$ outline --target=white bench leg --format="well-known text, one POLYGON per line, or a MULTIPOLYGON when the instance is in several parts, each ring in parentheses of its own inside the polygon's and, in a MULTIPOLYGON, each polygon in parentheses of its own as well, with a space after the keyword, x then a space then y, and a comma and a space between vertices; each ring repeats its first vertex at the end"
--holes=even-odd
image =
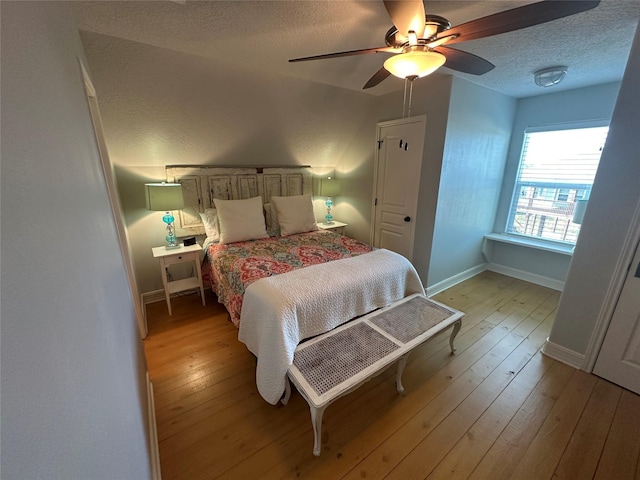
POLYGON ((398 393, 402 393, 404 392, 404 388, 401 380, 402 374, 407 362, 408 354, 403 356, 399 360, 396 372, 396 384, 398 393))
POLYGON ((310 404, 311 417, 314 433, 314 445, 313 452, 314 456, 320 456, 321 450, 321 436, 322 420, 324 411, 326 407, 316 408, 310 404))
POLYGON ((452 355, 455 351, 454 345, 453 343, 455 338, 459 332, 461 328, 462 321, 458 320, 453 324, 453 328, 449 341, 452 355))

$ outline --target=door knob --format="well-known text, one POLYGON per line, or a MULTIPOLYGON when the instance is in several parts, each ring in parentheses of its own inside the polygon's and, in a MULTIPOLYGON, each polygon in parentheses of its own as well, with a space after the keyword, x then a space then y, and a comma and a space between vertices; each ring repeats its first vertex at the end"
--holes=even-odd
POLYGON ((409 222, 411 221, 411 217, 410 216, 406 216, 405 218, 404 216, 404 220, 405 222, 409 222))

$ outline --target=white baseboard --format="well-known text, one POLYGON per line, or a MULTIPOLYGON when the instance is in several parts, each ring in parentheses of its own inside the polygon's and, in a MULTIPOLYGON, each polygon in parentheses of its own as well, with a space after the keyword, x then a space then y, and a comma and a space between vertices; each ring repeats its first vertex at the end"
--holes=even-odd
POLYGON ((542 353, 554 359, 577 369, 581 369, 584 363, 585 357, 584 355, 562 346, 551 342, 547 339, 542 349, 542 353))
POLYGON ((165 301, 165 293, 163 289, 159 290, 146 292, 141 295, 143 305, 151 304, 156 302, 165 301))
POLYGON ((432 286, 426 289, 427 296, 431 297, 453 286, 477 275, 488 269, 486 264, 481 264, 467 270, 435 284, 432 286))
POLYGON ((143 316, 144 330, 144 334, 143 339, 147 337, 148 335, 148 327, 147 314, 145 300, 144 294, 140 294, 140 303, 143 316))
POLYGON ((147 371, 146 376, 148 403, 148 415, 149 433, 150 455, 152 480, 161 480, 160 457, 159 452, 157 430, 155 412, 155 407, 153 387, 149 377, 149 373, 147 371))
POLYGON ((493 263, 488 263, 487 270, 499 273, 522 280, 559 291, 563 291, 564 285, 564 281, 562 281, 539 275, 513 268, 493 263))

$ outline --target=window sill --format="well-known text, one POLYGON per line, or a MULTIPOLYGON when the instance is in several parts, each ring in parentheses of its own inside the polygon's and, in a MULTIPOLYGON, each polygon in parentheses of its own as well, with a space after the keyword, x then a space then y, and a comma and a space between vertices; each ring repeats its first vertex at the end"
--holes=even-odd
POLYGON ((517 245, 540 250, 552 252, 560 254, 572 256, 574 248, 574 246, 557 244, 550 242, 526 238, 505 234, 490 233, 484 236, 484 240, 488 240, 517 245))

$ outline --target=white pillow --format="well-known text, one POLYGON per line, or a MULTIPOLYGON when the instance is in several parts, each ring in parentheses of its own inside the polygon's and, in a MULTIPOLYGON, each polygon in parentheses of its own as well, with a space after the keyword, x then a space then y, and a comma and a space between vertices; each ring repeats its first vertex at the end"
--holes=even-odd
POLYGON ((277 219, 280 229, 280 234, 283 236, 311 231, 318 229, 315 219, 313 208, 312 200, 310 195, 298 195, 285 197, 271 196, 271 202, 276 211, 277 219))
POLYGON ((211 241, 215 242, 219 241, 219 230, 217 212, 216 208, 207 208, 204 213, 200 213, 200 216, 203 223, 205 229, 206 237, 211 241))
POLYGON ((241 200, 226 200, 214 199, 214 203, 217 210, 220 240, 220 244, 225 244, 268 237, 265 226, 265 220, 262 211, 262 198, 258 196, 249 199, 241 200))

